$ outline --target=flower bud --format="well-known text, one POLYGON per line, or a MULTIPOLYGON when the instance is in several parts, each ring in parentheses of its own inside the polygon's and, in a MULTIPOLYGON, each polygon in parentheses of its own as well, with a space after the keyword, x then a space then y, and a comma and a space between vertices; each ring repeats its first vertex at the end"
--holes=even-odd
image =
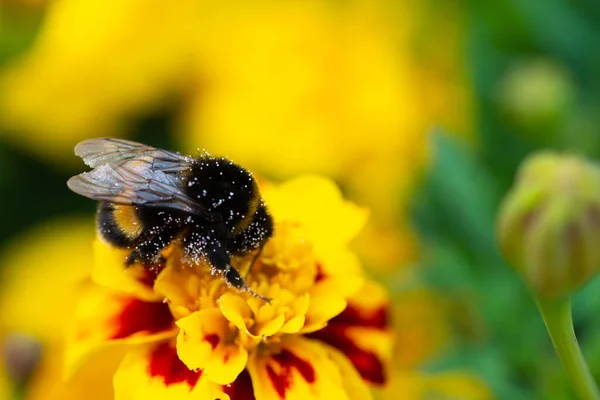
POLYGON ((529 157, 520 168, 515 185, 503 200, 497 220, 497 234, 501 250, 508 261, 522 276, 535 294, 545 299, 554 299, 570 295, 596 274, 600 260, 600 169, 581 157, 544 152, 529 157))
POLYGON ((574 85, 567 71, 551 60, 543 59, 530 59, 515 64, 509 69, 500 82, 498 94, 499 106, 506 113, 506 117, 524 127, 528 128, 527 133, 541 137, 548 134, 548 129, 556 128, 565 117, 570 115, 574 102, 574 85), (547 129, 539 129, 543 127, 547 129))

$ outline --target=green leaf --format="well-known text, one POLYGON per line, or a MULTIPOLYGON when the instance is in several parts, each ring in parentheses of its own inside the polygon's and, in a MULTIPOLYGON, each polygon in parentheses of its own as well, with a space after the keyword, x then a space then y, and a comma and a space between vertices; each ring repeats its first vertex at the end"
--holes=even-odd
POLYGON ((492 346, 479 346, 468 349, 463 347, 460 351, 451 352, 433 362, 428 364, 424 369, 429 372, 437 372, 463 370, 468 370, 480 377, 487 384, 498 399, 525 400, 531 399, 531 392, 515 383, 513 373, 505 361, 504 355, 492 346))
POLYGON ((471 149, 464 144, 452 139, 448 136, 440 133, 434 133, 431 142, 434 161, 413 204, 413 215, 415 224, 426 242, 445 241, 448 237, 462 251, 483 267, 491 262, 497 262, 499 258, 494 241, 494 226, 495 214, 500 195, 493 178, 471 149))

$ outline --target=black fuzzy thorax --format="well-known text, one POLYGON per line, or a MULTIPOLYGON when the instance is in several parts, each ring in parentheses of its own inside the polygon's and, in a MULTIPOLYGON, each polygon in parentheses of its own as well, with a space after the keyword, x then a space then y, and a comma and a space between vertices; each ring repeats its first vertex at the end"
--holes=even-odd
POLYGON ((223 223, 228 229, 233 230, 248 214, 256 211, 259 195, 255 181, 251 173, 229 160, 218 157, 199 157, 193 164, 184 184, 184 190, 188 196, 195 200, 201 207, 216 217, 215 223, 223 223))

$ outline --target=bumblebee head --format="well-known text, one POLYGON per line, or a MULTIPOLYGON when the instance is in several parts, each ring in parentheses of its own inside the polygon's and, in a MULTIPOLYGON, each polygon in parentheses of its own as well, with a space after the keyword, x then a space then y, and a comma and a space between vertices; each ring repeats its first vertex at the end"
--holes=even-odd
POLYGON ((188 195, 197 201, 212 214, 217 216, 217 219, 221 221, 235 234, 247 228, 256 212, 260 202, 260 195, 256 181, 250 172, 229 160, 223 158, 203 157, 193 164, 190 174, 187 180, 187 189, 188 195))

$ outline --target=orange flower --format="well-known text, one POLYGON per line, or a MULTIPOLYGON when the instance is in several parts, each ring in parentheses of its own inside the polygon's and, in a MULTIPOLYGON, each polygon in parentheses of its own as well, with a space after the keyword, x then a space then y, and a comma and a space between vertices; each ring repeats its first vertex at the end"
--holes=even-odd
MULTIPOLYGON (((358 258, 348 250, 347 244, 360 230, 366 219, 366 212, 343 200, 339 191, 330 181, 315 177, 304 177, 276 186, 266 185, 261 192, 275 220, 275 234, 268 242, 246 280, 252 290, 272 299, 270 303, 228 287, 220 277, 212 275, 210 265, 186 263, 176 245, 163 252, 167 262, 162 270, 153 273, 141 265, 122 271, 126 251, 114 248, 100 241, 95 242, 95 266, 92 276, 95 284, 88 288, 76 311, 67 358, 67 374, 85 364, 88 355, 119 345, 130 349, 114 377, 115 394, 117 399, 190 398, 194 397, 275 399, 308 398, 370 398, 368 384, 379 386, 386 381, 386 371, 391 355, 391 334, 388 329, 387 298, 383 289, 364 278, 358 258)), ((233 259, 234 266, 243 273, 248 270, 253 254, 233 259)))

